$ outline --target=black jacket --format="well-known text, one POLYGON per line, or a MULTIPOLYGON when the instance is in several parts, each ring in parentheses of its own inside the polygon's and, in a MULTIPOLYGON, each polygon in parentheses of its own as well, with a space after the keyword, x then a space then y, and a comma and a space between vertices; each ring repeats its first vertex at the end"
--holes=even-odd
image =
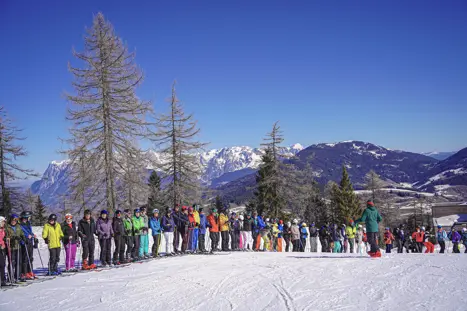
POLYGON ((69 237, 71 237, 71 244, 76 244, 78 239, 78 236, 76 224, 75 222, 72 222, 70 225, 65 222, 61 224, 61 228, 64 235, 63 239, 63 243, 66 244, 67 244, 70 242, 69 237), (70 226, 71 224, 71 228, 70 226))
POLYGON ((94 235, 96 232, 96 225, 94 221, 95 220, 91 218, 89 223, 87 220, 83 219, 80 220, 78 226, 78 233, 79 237, 89 239, 94 239, 94 235))
POLYGON ((252 226, 253 220, 254 219, 250 218, 251 219, 245 218, 243 222, 243 231, 252 231, 252 226))
POLYGON ((310 237, 317 237, 319 232, 318 231, 316 227, 310 227, 309 229, 310 233, 310 237))
POLYGON ((125 230, 123 220, 124 219, 120 218, 114 217, 112 221, 112 228, 115 236, 122 236, 125 234, 125 230))

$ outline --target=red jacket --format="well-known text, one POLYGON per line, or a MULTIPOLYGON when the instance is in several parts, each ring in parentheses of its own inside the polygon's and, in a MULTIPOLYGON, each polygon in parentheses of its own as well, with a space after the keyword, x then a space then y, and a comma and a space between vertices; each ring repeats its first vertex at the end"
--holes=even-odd
POLYGON ((189 230, 193 230, 196 225, 196 221, 194 215, 195 214, 190 214, 188 215, 189 225, 189 230))
POLYGON ((420 231, 422 232, 414 232, 412 235, 412 239, 413 239, 417 240, 415 241, 420 243, 423 242, 424 242, 424 232, 420 231))
POLYGON ((384 241, 386 245, 391 244, 392 244, 392 243, 395 239, 392 233, 390 232, 385 232, 384 235, 384 241))
POLYGON ((211 215, 207 216, 207 220, 209 224, 210 229, 208 230, 211 232, 219 232, 219 225, 218 218, 215 217, 214 214, 209 214, 211 215))

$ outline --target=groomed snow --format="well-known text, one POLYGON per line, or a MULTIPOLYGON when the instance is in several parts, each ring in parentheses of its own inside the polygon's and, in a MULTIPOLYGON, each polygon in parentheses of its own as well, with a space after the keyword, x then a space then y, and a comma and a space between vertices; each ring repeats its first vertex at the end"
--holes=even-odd
POLYGON ((313 255, 309 253, 234 253, 226 255, 177 257, 133 265, 119 269, 75 275, 0 293, 0 307, 1 311, 26 310, 48 311, 53 310, 114 310, 271 310, 277 311, 306 310, 464 310, 467 302, 464 286, 467 275, 467 260, 464 254, 384 254, 382 259, 374 259, 344 255, 313 255))

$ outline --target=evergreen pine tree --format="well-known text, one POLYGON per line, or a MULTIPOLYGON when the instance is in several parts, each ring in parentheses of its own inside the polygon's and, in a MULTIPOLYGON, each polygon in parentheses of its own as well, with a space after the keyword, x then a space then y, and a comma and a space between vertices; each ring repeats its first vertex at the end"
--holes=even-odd
POLYGON ((156 208, 161 210, 161 209, 163 205, 161 195, 161 181, 159 176, 157 172, 153 170, 149 178, 148 184, 149 190, 148 205, 151 211, 152 210, 156 208))
POLYGON ((46 213, 47 211, 40 197, 40 195, 37 199, 35 207, 33 214, 32 223, 35 226, 41 226, 45 224, 47 219, 46 213))
POLYGON ((333 199, 336 204, 337 202, 338 214, 338 220, 342 223, 348 223, 350 219, 354 219, 361 215, 361 210, 358 198, 357 197, 354 192, 352 184, 346 168, 347 167, 343 166, 342 178, 338 187, 333 187, 333 199))

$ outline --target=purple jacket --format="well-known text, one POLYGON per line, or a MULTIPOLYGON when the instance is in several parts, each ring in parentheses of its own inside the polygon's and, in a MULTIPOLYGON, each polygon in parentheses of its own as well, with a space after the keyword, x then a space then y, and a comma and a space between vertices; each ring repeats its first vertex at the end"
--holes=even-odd
POLYGON ((166 214, 166 216, 163 216, 162 220, 162 224, 161 224, 163 232, 173 232, 175 227, 175 223, 172 214, 169 218, 166 214))
POLYGON ((99 239, 110 239, 113 234, 114 234, 112 226, 112 222, 109 218, 105 219, 100 218, 97 220, 96 227, 96 231, 99 239))
POLYGON ((452 242, 455 243, 459 243, 461 239, 461 236, 457 231, 453 231, 452 234, 452 242))

